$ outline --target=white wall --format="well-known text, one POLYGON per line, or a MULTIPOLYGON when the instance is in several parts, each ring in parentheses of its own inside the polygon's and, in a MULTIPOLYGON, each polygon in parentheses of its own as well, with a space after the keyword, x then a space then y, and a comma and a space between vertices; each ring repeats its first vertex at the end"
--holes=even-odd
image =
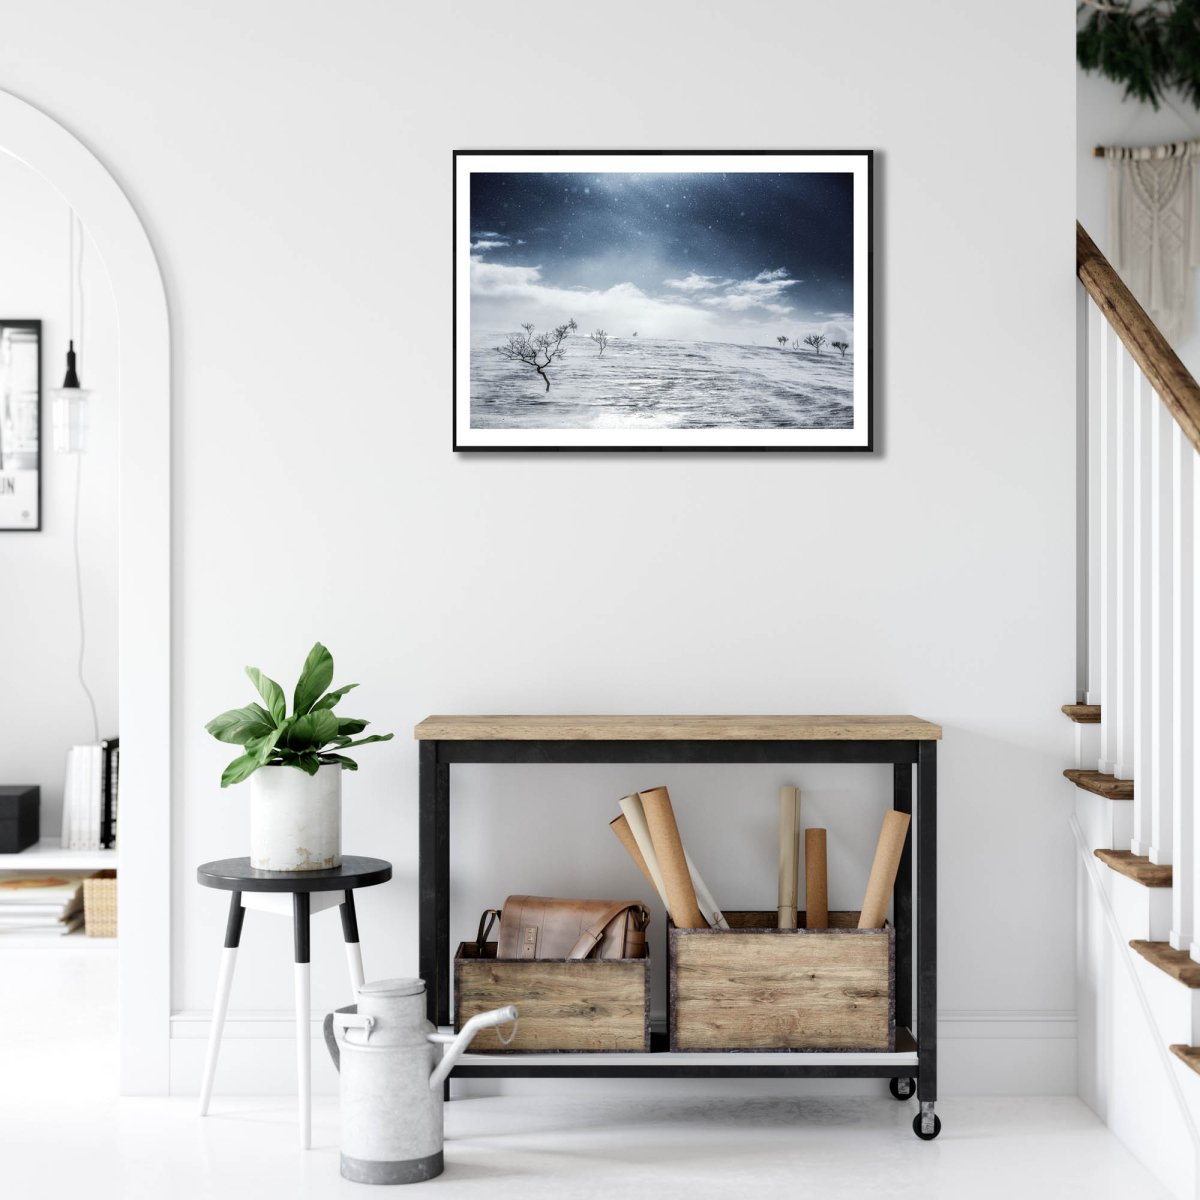
MULTIPOLYGON (((57 837, 61 826, 61 798, 67 748, 94 739, 90 710, 77 680, 78 628, 72 537, 76 460, 53 453, 50 390, 62 383, 68 334, 68 217, 64 202, 40 176, 8 155, 0 153, 0 316, 43 320, 42 531, 26 533, 0 532, 0 757, 0 782, 41 785, 43 833, 57 837)), ((116 319, 111 290, 88 238, 84 252, 85 342, 79 364, 83 385, 95 390, 88 452, 81 462, 80 544, 87 634, 85 677, 96 699, 102 738, 117 732, 117 607, 115 557, 117 550, 117 432, 114 400, 116 319)))
MULTIPOLYGON (((1092 156, 1093 147, 1115 145, 1154 145, 1173 141, 1200 138, 1200 114, 1175 94, 1156 111, 1148 105, 1124 100, 1122 87, 1099 76, 1079 71, 1077 87, 1077 216, 1103 253, 1109 251, 1108 210, 1108 163, 1092 156)), ((1173 346, 1190 371, 1200 377, 1200 272, 1193 271, 1193 298, 1194 314, 1191 330, 1173 346)))
MULTIPOLYGON (((202 732, 208 716, 248 698, 245 662, 290 680, 315 637, 332 646, 342 679, 363 682, 350 707, 400 736, 362 751, 362 772, 346 779, 346 850, 392 858, 396 879, 359 904, 369 975, 416 970, 416 721, 431 711, 911 711, 942 723, 942 1007, 972 1029, 1015 1016, 993 1052, 947 1041, 944 1061, 966 1090, 1073 1090, 1072 1042, 1041 1040, 1042 1017, 1061 1032, 1073 1017, 1070 850, 1055 787, 1070 744, 1056 707, 1073 696, 1073 512, 1072 27, 1070 14, 1030 0, 1002 8, 934 3, 803 3, 613 3, 604 15, 532 0, 513 11, 477 4, 426 9, 367 0, 345 7, 255 4, 125 2, 119 20, 86 4, 31 6, 10 17, 0 59, 6 85, 75 129, 125 184, 158 247, 171 300, 176 371, 174 997, 180 1011, 207 1010, 224 916, 222 898, 194 886, 196 863, 246 850, 246 791, 216 786, 226 751, 202 732), (491 147, 872 147, 879 151, 876 228, 878 453, 872 456, 452 456, 449 447, 451 149, 491 147)), ((623 791, 668 782, 695 856, 718 895, 737 903, 770 903, 775 787, 793 778, 805 789, 807 817, 830 825, 835 904, 856 900, 888 787, 883 770, 473 768, 456 773, 454 938, 509 891, 629 892, 639 884, 605 825, 623 791)), ((250 916, 233 1008, 287 1011, 289 939, 281 924, 250 916)), ((314 1007, 345 1002, 336 919, 327 915, 314 933, 314 1007)), ((276 1056, 254 1085, 288 1087, 290 1067, 276 1056)), ((176 1086, 187 1087, 195 1056, 182 1044, 176 1086)))

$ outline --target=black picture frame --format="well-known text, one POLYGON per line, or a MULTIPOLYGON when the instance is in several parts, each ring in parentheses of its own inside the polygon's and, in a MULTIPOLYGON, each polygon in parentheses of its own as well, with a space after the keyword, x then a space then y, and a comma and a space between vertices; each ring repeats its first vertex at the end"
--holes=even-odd
POLYGON ((39 532, 42 528, 42 478, 44 432, 42 366, 43 341, 41 320, 0 318, 0 532, 39 532), (20 387, 21 378, 31 369, 26 357, 33 358, 32 370, 36 373, 35 388, 20 387), (27 506, 31 501, 34 507, 32 513, 27 506))
POLYGON ((452 155, 452 448, 455 453, 522 452, 588 453, 597 452, 711 453, 715 452, 788 453, 873 453, 875 449, 874 325, 874 150, 554 150, 453 150, 452 155), (555 159, 595 159, 601 162, 618 158, 639 159, 649 157, 700 159, 743 158, 761 161, 784 159, 804 161, 841 159, 854 166, 856 182, 861 172, 862 188, 856 189, 853 222, 854 289, 853 304, 855 375, 853 437, 844 442, 825 440, 818 444, 775 444, 767 437, 762 444, 683 444, 666 430, 658 444, 626 444, 615 439, 585 444, 552 444, 527 438, 486 445, 470 433, 464 437, 463 414, 470 429, 470 366, 464 372, 462 345, 465 314, 469 338, 470 289, 463 282, 464 253, 469 261, 472 247, 469 191, 463 211, 464 162, 473 159, 546 159, 546 172, 552 172, 555 159), (859 330, 864 316, 866 361, 859 367, 859 330), (860 211, 859 199, 864 201, 865 211, 860 211), (860 369, 861 391, 856 382, 860 369))

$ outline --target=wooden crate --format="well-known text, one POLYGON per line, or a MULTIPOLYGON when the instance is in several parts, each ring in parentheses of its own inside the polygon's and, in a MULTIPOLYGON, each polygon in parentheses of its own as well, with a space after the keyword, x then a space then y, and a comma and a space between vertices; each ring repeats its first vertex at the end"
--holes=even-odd
POLYGON ((895 1049, 895 929, 857 930, 858 912, 830 912, 830 929, 778 930, 776 912, 724 912, 732 929, 669 929, 670 1017, 670 1049, 681 1051, 851 1050, 856 1051, 891 1051, 895 1049))
POLYGON ((473 1041, 470 1052, 493 1053, 649 1051, 650 1045, 649 1019, 650 997, 649 958, 610 960, 497 960, 495 942, 488 942, 482 948, 475 943, 460 943, 454 962, 455 1029, 460 1029, 472 1015, 508 1004, 516 1005, 520 1013, 516 1038, 508 1045, 502 1044, 497 1033, 507 1033, 507 1028, 483 1030, 473 1041))

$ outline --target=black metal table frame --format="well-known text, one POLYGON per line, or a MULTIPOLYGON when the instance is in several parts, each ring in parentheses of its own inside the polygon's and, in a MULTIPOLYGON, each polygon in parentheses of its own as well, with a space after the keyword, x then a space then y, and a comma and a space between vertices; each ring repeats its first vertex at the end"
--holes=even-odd
POLYGON ((656 1062, 623 1063, 615 1058, 554 1063, 527 1063, 519 1056, 497 1057, 494 1062, 459 1065, 452 1074, 459 1077, 818 1077, 915 1079, 924 1129, 932 1134, 937 1090, 937 860, 936 856, 937 742, 932 740, 446 740, 421 740, 419 748, 419 961, 421 977, 427 982, 427 1017, 439 1026, 450 1025, 450 767, 456 764, 533 764, 748 763, 893 764, 893 809, 912 814, 913 832, 906 843, 894 891, 893 908, 896 931, 896 1026, 914 1032, 918 1064, 809 1064, 801 1051, 784 1064, 740 1063, 733 1057, 712 1063, 680 1062, 669 1050, 654 1054, 656 1062), (914 902, 915 906, 915 999, 916 1031, 912 1031, 914 902), (912 855, 914 840, 917 852, 917 875, 914 893, 912 855))

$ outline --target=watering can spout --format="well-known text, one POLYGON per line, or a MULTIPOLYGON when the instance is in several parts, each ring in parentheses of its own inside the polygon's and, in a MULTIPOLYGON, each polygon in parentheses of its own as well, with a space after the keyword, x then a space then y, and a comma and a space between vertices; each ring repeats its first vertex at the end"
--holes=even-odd
MULTIPOLYGON (((430 1089, 437 1089, 443 1083, 477 1034, 483 1029, 509 1023, 515 1024, 518 1019, 518 1010, 513 1006, 507 1006, 472 1016, 449 1044, 441 1060, 430 1076, 430 1089)), ((427 1034, 429 1041, 440 1042, 445 1041, 445 1034, 427 1034)))

